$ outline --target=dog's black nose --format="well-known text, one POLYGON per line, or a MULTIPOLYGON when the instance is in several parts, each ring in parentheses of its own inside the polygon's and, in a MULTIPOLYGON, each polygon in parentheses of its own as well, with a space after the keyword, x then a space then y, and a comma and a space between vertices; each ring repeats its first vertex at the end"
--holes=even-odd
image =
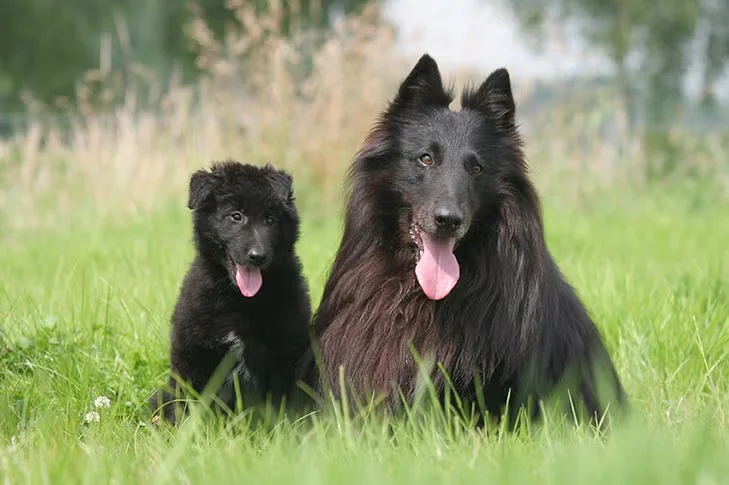
POLYGON ((463 222, 463 214, 459 209, 443 207, 441 208, 437 208, 434 215, 435 222, 438 227, 446 230, 455 231, 460 227, 463 222))
POLYGON ((266 254, 262 249, 258 248, 253 248, 248 251, 248 255, 247 255, 249 263, 253 265, 259 265, 264 262, 266 258, 266 254))

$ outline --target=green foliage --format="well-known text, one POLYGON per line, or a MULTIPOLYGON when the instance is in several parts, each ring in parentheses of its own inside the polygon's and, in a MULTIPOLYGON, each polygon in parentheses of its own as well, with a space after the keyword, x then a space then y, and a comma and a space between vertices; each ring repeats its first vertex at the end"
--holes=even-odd
POLYGON ((685 103, 684 83, 690 69, 702 66, 703 100, 706 108, 714 108, 716 81, 729 66, 729 2, 692 0, 666 0, 659 3, 647 0, 515 0, 509 3, 524 27, 530 32, 539 34, 546 25, 555 20, 566 25, 575 22, 583 35, 593 47, 605 54, 613 64, 616 79, 622 95, 625 113, 629 113, 633 126, 640 115, 644 128, 643 145, 650 157, 658 161, 656 165, 651 167, 648 175, 661 177, 670 174, 680 162, 669 132, 679 118, 681 108, 685 103), (705 38, 705 42, 697 48, 692 44, 705 38))
MULTIPOLYGON (((193 81, 200 73, 196 66, 196 49, 186 30, 190 22, 198 16, 206 22, 217 40, 221 40, 229 28, 240 28, 227 0, 197 0, 193 2, 158 0, 70 0, 60 3, 53 0, 3 0, 0 4, 0 113, 21 111, 25 108, 21 96, 25 91, 37 100, 54 108, 59 98, 76 101, 77 92, 88 71, 101 69, 116 70, 122 75, 121 92, 129 87, 133 74, 140 76, 149 84, 162 83, 173 75, 181 75, 184 81, 193 81)), ((328 27, 333 12, 349 14, 361 8, 368 0, 282 0, 275 2, 253 0, 248 2, 231 2, 253 4, 261 13, 275 4, 281 9, 280 30, 285 36, 297 28, 328 27)))
POLYGON ((61 3, 51 0, 3 0, 0 4, 0 80, 5 80, 0 85, 0 110, 16 107, 21 93, 26 90, 42 100, 51 100, 59 96, 73 96, 78 81, 84 72, 97 66, 99 53, 99 33, 111 27, 111 14, 119 8, 124 0, 77 0, 61 3))

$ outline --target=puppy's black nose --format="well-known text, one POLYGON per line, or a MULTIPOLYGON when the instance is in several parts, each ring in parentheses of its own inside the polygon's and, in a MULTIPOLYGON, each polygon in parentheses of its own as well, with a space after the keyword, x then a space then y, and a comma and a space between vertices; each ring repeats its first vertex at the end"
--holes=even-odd
POLYGON ((455 231, 460 227, 463 222, 463 215, 461 211, 455 208, 442 207, 435 210, 434 218, 437 226, 442 229, 451 231, 455 231))
POLYGON ((249 263, 253 265, 260 265, 264 262, 266 258, 266 254, 262 249, 258 248, 253 248, 249 250, 247 255, 249 263))

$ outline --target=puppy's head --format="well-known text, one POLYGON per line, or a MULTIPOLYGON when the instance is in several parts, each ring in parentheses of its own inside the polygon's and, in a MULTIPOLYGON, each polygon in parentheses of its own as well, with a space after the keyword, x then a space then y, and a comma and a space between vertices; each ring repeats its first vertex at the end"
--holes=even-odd
POLYGON ((292 178, 288 173, 275 169, 269 164, 261 167, 230 161, 213 163, 210 170, 198 170, 190 178, 188 207, 193 211, 194 229, 197 248, 201 253, 226 267, 231 277, 245 297, 254 297, 262 286, 265 272, 293 250, 299 234, 299 220, 294 201, 292 178))

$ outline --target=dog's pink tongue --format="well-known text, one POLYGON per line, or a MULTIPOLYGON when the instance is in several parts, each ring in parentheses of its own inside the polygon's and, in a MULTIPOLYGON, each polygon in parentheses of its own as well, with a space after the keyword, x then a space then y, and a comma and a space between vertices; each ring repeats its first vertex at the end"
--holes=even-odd
POLYGON ((245 268, 239 265, 236 265, 236 282, 242 294, 247 297, 253 297, 260 289, 262 285, 262 278, 260 270, 256 268, 245 268))
POLYGON ((447 296, 456 284, 460 273, 460 269, 453 251, 455 243, 455 238, 436 239, 421 231, 420 235, 423 245, 423 251, 415 269, 417 279, 427 297, 434 300, 439 300, 447 296))

